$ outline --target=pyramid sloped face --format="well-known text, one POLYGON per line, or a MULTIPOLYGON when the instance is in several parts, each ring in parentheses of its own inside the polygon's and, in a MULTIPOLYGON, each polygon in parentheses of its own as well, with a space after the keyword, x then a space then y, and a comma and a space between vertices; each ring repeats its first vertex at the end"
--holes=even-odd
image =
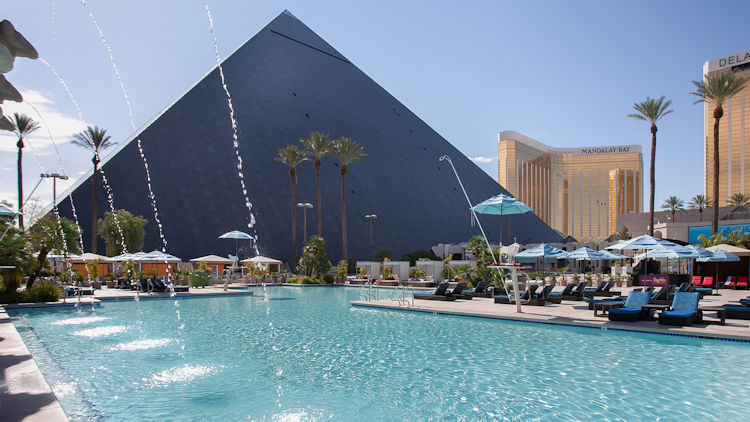
MULTIPOLYGON (((349 257, 367 260, 369 252, 369 228, 365 214, 378 214, 374 226, 374 246, 393 249, 395 258, 417 249, 427 249, 435 244, 464 241, 480 232, 470 221, 468 206, 449 164, 437 160, 446 153, 451 157, 473 203, 507 191, 371 79, 297 19, 283 13, 224 61, 223 68, 235 109, 246 181, 256 217, 261 254, 290 262, 293 256, 291 236, 291 186, 288 167, 273 160, 279 148, 296 143, 315 129, 334 137, 349 136, 366 148, 368 156, 359 163, 350 163, 346 181, 349 257)), ((233 230, 246 230, 249 218, 238 179, 226 98, 216 68, 139 134, 149 165, 169 252, 185 260, 204 255, 234 253, 234 241, 217 239, 220 234, 233 230)), ((109 159, 103 166, 115 195, 115 208, 126 209, 149 220, 144 251, 162 247, 148 198, 143 165, 134 140, 109 159)), ((339 163, 332 157, 324 157, 321 172, 323 227, 327 253, 336 261, 342 256, 339 163)), ((561 237, 531 213, 512 217, 512 235, 520 242, 558 241, 561 237)), ((311 202, 315 207, 308 211, 307 236, 317 232, 314 167, 310 162, 298 166, 296 202, 311 202)), ((90 230, 91 177, 72 193, 84 233, 90 230)), ((491 240, 498 240, 499 217, 483 216, 482 221, 491 240)), ((298 248, 302 250, 303 212, 297 209, 298 248)), ((100 214, 108 207, 103 189, 98 197, 100 214)), ((59 204, 64 215, 71 215, 68 200, 59 204)))

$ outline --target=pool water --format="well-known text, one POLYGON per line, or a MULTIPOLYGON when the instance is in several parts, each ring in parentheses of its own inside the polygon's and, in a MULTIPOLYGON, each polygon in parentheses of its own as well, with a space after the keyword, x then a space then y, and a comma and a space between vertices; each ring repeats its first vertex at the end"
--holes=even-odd
POLYGON ((356 289, 319 287, 272 287, 255 289, 255 296, 206 297, 131 301, 107 301, 95 309, 38 309, 10 311, 10 316, 71 420, 329 420, 352 421, 437 420, 744 420, 750 405, 747 372, 750 344, 742 343, 611 331, 351 307, 348 301, 358 299, 356 289))

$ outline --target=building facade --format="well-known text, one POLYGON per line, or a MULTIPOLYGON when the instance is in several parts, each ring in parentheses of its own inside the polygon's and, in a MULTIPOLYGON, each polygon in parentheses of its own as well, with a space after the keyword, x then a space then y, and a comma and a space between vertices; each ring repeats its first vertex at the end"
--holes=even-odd
POLYGON ((707 103, 704 106, 705 172, 705 192, 713 199, 718 199, 719 206, 726 206, 730 196, 736 193, 750 193, 750 142, 750 77, 750 49, 743 52, 711 60, 705 63, 703 67, 703 74, 708 75, 721 72, 735 72, 739 76, 744 76, 749 78, 741 92, 729 98, 727 102, 722 105, 724 113, 719 125, 719 193, 718 198, 713 198, 713 172, 714 158, 713 149, 714 105, 707 103))
POLYGON ((559 148, 551 147, 514 131, 503 131, 498 134, 498 182, 520 200, 532 207, 537 215, 554 229, 580 240, 600 240, 616 232, 616 215, 642 211, 643 204, 643 164, 641 147, 637 145, 599 146, 572 148, 559 148))

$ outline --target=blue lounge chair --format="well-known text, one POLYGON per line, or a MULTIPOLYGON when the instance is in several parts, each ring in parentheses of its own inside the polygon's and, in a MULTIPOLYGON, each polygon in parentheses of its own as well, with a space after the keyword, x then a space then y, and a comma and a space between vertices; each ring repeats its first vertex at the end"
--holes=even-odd
POLYGON ((671 310, 660 313, 658 317, 659 324, 666 325, 689 325, 697 321, 698 317, 698 311, 699 293, 695 292, 676 292, 673 299, 671 310))
POLYGON ((658 291, 651 293, 650 300, 649 298, 649 303, 653 303, 664 302, 666 301, 666 293, 669 286, 662 286, 658 291))
MULTIPOLYGON (((512 295, 498 295, 494 296, 494 303, 501 303, 506 304, 515 303, 515 295, 511 294, 512 295)), ((538 287, 537 285, 529 285, 523 293, 521 294, 520 299, 523 301, 529 301, 533 296, 538 287)))
POLYGON ((633 322, 641 319, 643 312, 642 306, 648 303, 650 296, 648 292, 631 292, 624 303, 624 306, 620 308, 611 309, 608 314, 609 321, 618 321, 633 322))
POLYGON ((466 286, 469 284, 466 282, 460 282, 449 292, 451 296, 455 297, 457 299, 461 299, 470 300, 473 298, 473 294, 466 289, 466 286))
POLYGON ((479 281, 473 289, 464 290, 463 294, 470 294, 475 297, 491 297, 492 292, 489 286, 489 281, 479 281))
POLYGON ((447 291, 448 283, 447 281, 442 281, 436 288, 433 292, 425 293, 414 293, 414 299, 430 300, 453 301, 457 299, 447 291))
POLYGON ((597 299, 587 300, 588 308, 590 310, 594 310, 594 305, 600 303, 618 303, 618 302, 624 305, 626 298, 627 297, 621 296, 618 297, 601 299, 597 299))
POLYGON ((602 292, 607 284, 607 281, 601 280, 603 281, 600 281, 596 288, 585 288, 584 291, 584 295, 588 297, 591 297, 596 293, 602 292))

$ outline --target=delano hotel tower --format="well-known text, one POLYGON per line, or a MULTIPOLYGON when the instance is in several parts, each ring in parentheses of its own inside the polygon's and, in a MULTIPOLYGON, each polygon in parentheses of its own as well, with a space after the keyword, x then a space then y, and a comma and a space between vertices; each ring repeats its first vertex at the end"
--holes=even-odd
POLYGON ((580 241, 600 240, 616 232, 616 215, 632 212, 642 212, 643 168, 641 145, 597 146, 574 148, 557 148, 548 146, 515 131, 503 131, 498 134, 498 182, 520 200, 533 208, 535 213, 551 227, 580 241))
MULTIPOLYGON (((750 170, 747 165, 750 158, 750 97, 750 79, 741 92, 733 96, 723 105, 724 113, 719 125, 719 193, 718 202, 720 206, 726 206, 730 196, 736 193, 750 194, 750 170)), ((702 74, 707 75, 719 72, 735 72, 739 76, 744 76, 750 78, 750 50, 705 62, 702 74)), ((705 168, 705 192, 713 199, 713 146, 714 106, 705 102, 704 109, 705 168)))

